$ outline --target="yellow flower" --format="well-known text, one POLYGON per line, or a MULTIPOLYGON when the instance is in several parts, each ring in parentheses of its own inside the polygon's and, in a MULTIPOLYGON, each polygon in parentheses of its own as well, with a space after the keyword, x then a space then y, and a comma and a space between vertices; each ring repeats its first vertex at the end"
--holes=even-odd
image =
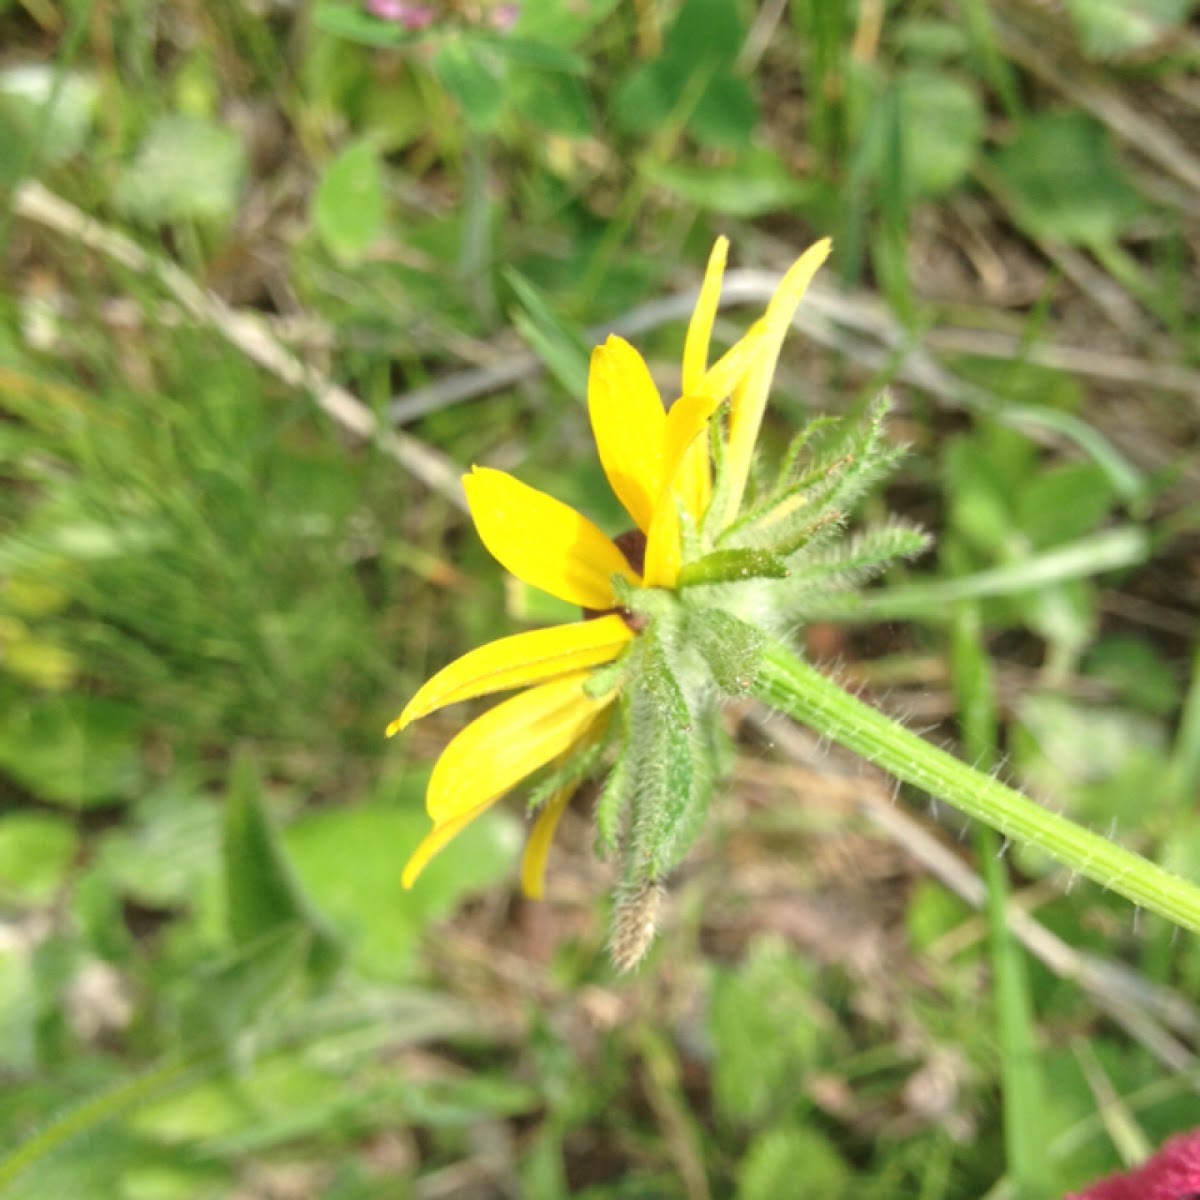
MULTIPOLYGON (((498 470, 476 467, 463 479, 470 511, 481 540, 501 565, 528 584, 601 616, 506 637, 469 652, 430 678, 388 728, 388 736, 446 704, 502 691, 525 688, 464 727, 448 744, 434 767, 425 802, 434 826, 404 867, 403 885, 410 888, 431 858, 513 787, 545 765, 563 762, 577 749, 602 735, 618 692, 592 696, 585 685, 596 668, 616 660, 637 634, 619 610, 613 579, 619 576, 635 587, 674 588, 683 561, 682 521, 700 522, 712 495, 711 465, 703 433, 717 407, 732 394, 730 449, 746 459, 735 467, 739 502, 749 465, 746 430, 758 424, 782 339, 805 287, 828 252, 828 242, 813 247, 787 275, 762 321, 709 369, 707 361, 727 249, 721 238, 713 251, 684 346, 682 396, 666 411, 644 360, 630 344, 615 335, 593 352, 588 383, 589 413, 601 463, 612 488, 645 540, 644 562, 632 562, 618 544, 574 509, 498 470)), ((540 898, 551 837, 574 789, 564 786, 546 802, 529 837, 522 867, 524 893, 540 898)))

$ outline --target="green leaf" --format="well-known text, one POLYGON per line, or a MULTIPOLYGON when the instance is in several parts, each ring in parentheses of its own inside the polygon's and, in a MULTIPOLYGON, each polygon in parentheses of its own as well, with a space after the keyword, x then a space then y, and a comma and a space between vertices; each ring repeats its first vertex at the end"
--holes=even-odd
POLYGON ((233 940, 241 946, 284 929, 301 929, 311 938, 311 965, 318 976, 335 968, 343 953, 333 932, 305 894, 268 816, 257 771, 250 757, 243 755, 235 762, 229 795, 226 802, 223 848, 228 925, 233 940))
POLYGON ((680 587, 741 582, 753 578, 785 578, 790 572, 789 567, 781 558, 766 551, 750 549, 727 549, 715 551, 684 566, 681 570, 678 582, 680 587))
MULTIPOLYGON (((0 184, 15 185, 26 172, 28 157, 28 134, 19 118, 9 111, 8 107, 0 104, 0 184)), ((19 461, 20 443, 13 438, 13 431, 4 429, 0 443, 0 460, 11 462, 19 461)))
POLYGON ((60 73, 60 69, 48 63, 16 63, 0 71, 0 105, 13 120, 25 140, 37 142, 39 156, 44 162, 58 163, 83 151, 92 127, 100 94, 99 84, 93 76, 79 72, 60 73), (53 97, 53 106, 47 109, 53 97))
POLYGON ((983 108, 975 88, 955 77, 938 72, 916 69, 902 73, 897 83, 901 106, 903 161, 907 191, 913 197, 935 197, 950 191, 968 175, 982 144, 985 121, 983 108))
POLYGON ((313 22, 316 28, 333 35, 363 45, 380 48, 389 48, 414 39, 413 33, 397 23, 376 19, 356 6, 350 6, 340 3, 318 3, 313 13, 313 22))
MULTIPOLYGON (((1166 751, 1167 739, 1160 721, 1123 708, 1084 703, 1050 692, 1032 693, 1022 700, 1011 736, 1014 762, 1024 778, 1030 779, 1039 791, 1061 797, 1065 803, 1074 795, 1078 803, 1086 789, 1118 778, 1134 761, 1149 753, 1155 759, 1166 751)), ((1145 791, 1129 791, 1109 810, 1094 813, 1099 820, 1118 815, 1125 820, 1136 820, 1145 805, 1145 791)))
POLYGON ((222 814, 200 783, 189 780, 185 772, 178 772, 158 791, 141 797, 121 825, 105 833, 91 857, 91 867, 101 877, 104 890, 150 908, 167 909, 193 907, 197 896, 219 872, 220 866, 222 814))
POLYGON ((189 995, 183 1005, 182 1028, 193 1048, 202 1049, 213 1043, 228 1050, 234 1050, 253 1027, 267 1019, 289 991, 298 984, 301 971, 315 952, 310 930, 300 923, 280 924, 256 938, 246 941, 228 958, 197 970, 189 995))
POLYGON ((1104 681, 1125 702, 1155 716, 1171 717, 1180 703, 1180 689, 1173 669, 1150 642, 1131 635, 1115 634, 1100 641, 1087 653, 1084 674, 1104 681))
POLYGON ((594 127, 594 119, 589 98, 585 89, 577 78, 559 73, 547 74, 527 72, 514 73, 512 92, 513 101, 522 116, 541 129, 567 137, 581 139, 589 137, 594 127))
POLYGON ((720 1118, 751 1128, 760 1127, 770 1113, 803 1096, 804 1076, 824 1058, 836 1055, 836 1041, 814 992, 813 968, 773 937, 756 940, 747 957, 736 969, 720 968, 715 973, 708 1009, 709 1033, 713 1048, 713 1098, 720 1118))
POLYGON ((1015 140, 995 153, 993 164, 1003 184, 1017 222, 1034 236, 1086 245, 1113 243, 1145 207, 1113 156, 1106 128, 1080 111, 1060 114, 1044 113, 1028 118, 1019 128, 1015 140))
POLYGON ((716 75, 704 88, 688 123, 689 130, 698 142, 712 146, 739 150, 750 141, 759 121, 759 109, 749 85, 743 78, 726 75, 716 75))
POLYGON ((1067 8, 1085 53, 1093 59, 1104 59, 1133 54, 1150 46, 1174 32, 1186 19, 1195 6, 1193 0, 1067 0, 1067 8))
POLYGON ((1025 482, 1014 497, 1017 519, 1021 528, 1027 535, 1034 549, 1046 549, 1078 538, 1096 529, 1113 508, 1114 496, 1105 473, 1095 463, 1078 463, 1048 470, 1025 482))
POLYGON ((420 939, 432 923, 449 915, 465 898, 511 881, 523 838, 523 824, 503 809, 488 813, 473 823, 427 866, 413 890, 404 892, 399 882, 403 864, 430 828, 422 803, 427 773, 412 773, 386 780, 367 802, 310 812, 289 825, 284 834, 286 848, 306 891, 335 928, 355 968, 371 979, 394 981, 414 974, 420 939))
POLYGON ((0 947, 0 1070, 23 1077, 36 1077, 39 1068, 37 1030, 42 1003, 38 994, 38 983, 32 954, 20 946, 0 947))
POLYGON ((744 31, 737 6, 725 0, 685 0, 667 37, 667 56, 683 63, 720 65, 731 69, 739 54, 744 36, 744 31))
POLYGON ((486 45, 498 55, 518 64, 545 72, 572 75, 585 75, 588 69, 588 60, 549 42, 516 36, 509 34, 489 38, 476 32, 472 40, 475 45, 486 45))
POLYGON ((603 22, 618 5, 621 0, 590 0, 586 5, 573 0, 538 0, 538 3, 521 5, 520 17, 515 31, 524 39, 561 46, 572 46, 581 41, 586 35, 603 22))
POLYGON ((814 1128, 789 1125, 778 1126, 756 1134, 739 1166, 735 1200, 772 1200, 790 1194, 797 1180, 803 1179, 807 1194, 829 1200, 850 1195, 853 1173, 830 1140, 814 1128))
POLYGON ((44 904, 61 888, 76 852, 78 837, 74 825, 58 814, 35 812, 15 812, 0 817, 0 896, 6 903, 44 904))
POLYGON ((137 747, 139 715, 133 708, 109 699, 76 695, 15 707, 0 717, 0 769, 42 800, 79 807, 89 807, 130 799, 142 784, 143 770, 137 747))
POLYGON ((341 259, 351 262, 359 260, 378 237, 383 227, 386 209, 385 185, 382 167, 374 146, 367 139, 349 144, 326 168, 315 194, 313 217, 316 231, 329 250, 341 259))
POLYGON ((150 225, 183 220, 222 222, 229 219, 237 208, 246 171, 246 155, 240 139, 232 129, 198 117, 171 114, 157 118, 140 145, 134 159, 120 174, 114 197, 117 208, 127 216, 150 225))
POLYGON ((506 91, 493 56, 479 53, 478 46, 462 37, 452 37, 443 42, 434 59, 434 69, 444 86, 460 105, 468 124, 477 132, 492 132, 496 127, 502 114, 506 98, 506 91))
POLYGON ((759 152, 746 155, 736 166, 694 166, 682 163, 644 160, 639 167, 646 179, 676 196, 704 210, 739 217, 750 218, 773 212, 798 208, 810 200, 813 192, 812 185, 794 176, 773 152, 759 152))
POLYGON ((661 59, 653 62, 641 64, 632 70, 616 88, 611 102, 614 120, 621 129, 632 134, 650 134, 665 124, 672 115, 689 77, 687 65, 671 59, 661 59))

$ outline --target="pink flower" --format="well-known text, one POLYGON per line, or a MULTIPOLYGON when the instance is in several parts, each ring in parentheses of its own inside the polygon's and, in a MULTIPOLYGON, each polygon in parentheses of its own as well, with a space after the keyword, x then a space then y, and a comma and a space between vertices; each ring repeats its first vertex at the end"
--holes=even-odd
POLYGON ((367 0, 366 8, 374 17, 396 23, 411 31, 419 31, 427 28, 434 22, 436 15, 435 9, 430 5, 405 3, 400 0, 367 0))
POLYGON ((1192 1132, 1175 1137, 1166 1143, 1160 1151, 1140 1167, 1130 1172, 1113 1174, 1094 1184, 1083 1192, 1073 1194, 1066 1200, 1189 1200, 1200 1195, 1200 1128, 1192 1132))
POLYGON ((519 19, 521 12, 520 6, 516 4, 502 4, 490 10, 489 16, 492 24, 496 29, 502 32, 508 32, 513 28, 519 19))

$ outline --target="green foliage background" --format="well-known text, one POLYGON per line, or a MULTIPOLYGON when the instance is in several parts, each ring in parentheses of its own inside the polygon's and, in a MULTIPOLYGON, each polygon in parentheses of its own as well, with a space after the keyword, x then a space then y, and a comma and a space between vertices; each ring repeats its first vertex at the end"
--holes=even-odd
MULTIPOLYGON (((792 747, 747 716, 732 785, 672 888, 663 938, 640 976, 615 979, 605 953, 607 869, 592 858, 586 804, 565 822, 542 907, 515 898, 522 820, 515 808, 480 821, 403 894, 399 868, 428 825, 421 804, 429 762, 464 716, 452 709, 391 746, 381 730, 428 672, 480 640, 561 615, 544 598, 505 588, 455 499, 396 460, 393 443, 357 437, 314 402, 333 383, 406 432, 421 463, 507 466, 619 532, 620 514, 594 459, 583 403, 588 347, 612 327, 630 331, 671 393, 690 297, 716 232, 731 236, 735 266, 776 272, 816 236, 833 235, 836 253, 784 355, 765 440, 777 448, 811 415, 853 411, 890 383, 899 403, 891 434, 912 444, 887 504, 937 533, 938 549, 854 608, 813 605, 801 639, 877 702, 1060 809, 1194 878, 1200 876, 1197 464, 1200 26, 1189 0, 917 0, 660 0, 444 5, 421 32, 346 3, 166 5, 117 0, 0 0, 0 1196, 164 1199, 231 1196, 394 1197, 1058 1197, 1200 1122, 1196 943, 1038 859, 977 839, 909 795, 904 826, 867 819, 892 807, 884 783, 821 747, 792 747), (993 932, 916 847, 932 831, 991 901, 993 932), (308 368, 308 387, 262 361, 280 347, 308 368), (209 307, 154 265, 166 260, 223 304, 209 307), (249 319, 266 354, 248 355, 229 325, 249 319), (1026 947, 1000 935, 1010 891, 1026 947), (100 224, 56 219, 56 196, 100 224)), ((770 279, 744 275, 723 343, 762 306, 770 279)))

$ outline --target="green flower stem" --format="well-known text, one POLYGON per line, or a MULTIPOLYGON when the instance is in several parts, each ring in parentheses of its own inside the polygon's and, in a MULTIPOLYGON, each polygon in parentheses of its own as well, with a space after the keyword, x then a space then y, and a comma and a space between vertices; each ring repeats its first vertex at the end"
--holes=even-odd
POLYGON ((1071 870, 1188 929, 1200 932, 1200 888, 1132 852, 1046 809, 1016 791, 932 745, 882 713, 854 697, 810 665, 779 646, 765 651, 754 691, 760 700, 901 779, 988 825, 1014 841, 1039 848, 1071 870))

